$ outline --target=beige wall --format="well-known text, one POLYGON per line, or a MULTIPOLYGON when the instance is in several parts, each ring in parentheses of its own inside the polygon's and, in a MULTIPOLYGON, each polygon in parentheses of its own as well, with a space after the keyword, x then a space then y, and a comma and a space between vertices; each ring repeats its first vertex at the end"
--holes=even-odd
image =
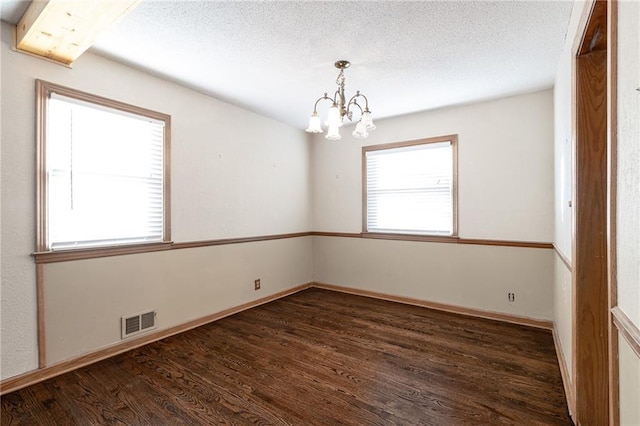
POLYGON ((553 301, 554 299, 553 314, 554 324, 559 341, 559 345, 562 351, 567 368, 567 372, 571 374, 573 366, 572 365, 572 314, 573 310, 572 287, 572 273, 565 265, 558 255, 554 252, 553 256, 554 260, 554 276, 553 301))
MULTIPOLYGON (((42 79, 169 114, 172 118, 172 237, 175 242, 311 231, 309 146, 307 135, 302 131, 87 52, 70 69, 10 51, 11 26, 2 23, 2 221, 2 234, 1 377, 5 378, 37 368, 35 270, 32 256, 35 238, 35 138, 35 78, 42 79)), ((50 265, 46 267, 46 282, 48 341, 51 345, 50 361, 92 350, 112 342, 119 329, 118 318, 124 313, 135 313, 150 306, 163 309, 159 315, 163 328, 185 319, 213 313, 220 307, 263 297, 284 287, 302 284, 311 281, 311 243, 291 241, 282 249, 277 241, 261 252, 251 246, 189 250, 50 265), (73 308, 89 316, 85 326, 92 326, 80 336, 67 329, 73 308), (267 284, 261 292, 253 292, 253 278, 270 276, 280 281, 267 284), (170 276, 178 271, 186 273, 177 281, 167 281, 158 271, 170 276), (98 323, 91 310, 103 313, 109 329, 98 323), (296 262, 276 275, 273 267, 296 262), (145 259, 145 267, 132 265, 131 261, 145 259), (227 260, 223 265, 218 260, 218 255, 227 260), (260 257, 274 261, 267 265, 260 257), (228 265, 244 265, 232 269, 228 265), (149 295, 151 289, 159 295, 149 295), (184 312, 176 314, 179 306, 184 312)))
POLYGON ((380 121, 377 129, 365 140, 353 139, 350 133, 354 128, 344 128, 342 141, 328 141, 321 135, 315 137, 312 145, 314 229, 318 231, 357 232, 362 231, 362 176, 361 147, 458 133, 459 207, 459 235, 468 238, 551 242, 553 234, 553 116, 552 90, 546 90, 541 92, 414 114, 380 121))
MULTIPOLYGON (((0 141, 0 300, 2 296, 2 282, 3 284, 2 275, 2 240, 1 236, 2 232, 1 230, 2 218, 2 198, 3 200, 2 191, 2 145, 0 141)), ((1 64, 2 58, 0 54, 0 138, 2 138, 2 95, 3 91, 2 86, 2 68, 1 64)), ((0 306, 0 323, 2 319, 1 303, 0 306)), ((2 378, 1 365, 1 360, 0 363, 0 379, 2 378)), ((1 354, 1 338, 0 340, 0 356, 1 354)))
MULTIPOLYGON (((34 233, 34 78, 40 78, 172 115, 172 237, 177 242, 307 231, 359 232, 361 228, 361 142, 348 136, 338 143, 315 137, 311 142, 303 132, 89 53, 68 69, 10 51, 10 26, 2 23, 2 67, 2 235, 2 379, 31 370, 37 365, 35 282, 33 261, 34 233)), ((160 329, 170 327, 313 280, 471 308, 552 320, 554 265, 552 250, 318 237, 306 237, 286 240, 181 250, 44 265, 47 363, 56 362, 119 342, 120 316, 157 308, 160 329), (253 279, 262 278, 263 291, 253 292, 253 279), (516 302, 509 304, 506 293, 516 292, 516 302)), ((369 145, 457 133, 459 137, 459 234, 466 238, 549 242, 553 235, 553 92, 546 91, 384 120, 365 143, 369 145)))
MULTIPOLYGON (((572 84, 573 62, 573 45, 578 29, 579 22, 586 4, 578 0, 574 4, 566 37, 556 76, 554 90, 554 233, 553 242, 557 249, 568 259, 572 260, 572 208, 568 206, 572 198, 573 172, 572 167, 573 119, 572 84)), ((572 302, 572 274, 556 253, 554 281, 554 323, 567 365, 568 375, 572 374, 572 358, 573 348, 572 335, 573 331, 572 324, 573 307, 572 302)))
MULTIPOLYGON (((640 48, 640 3, 631 1, 619 1, 618 6, 618 116, 617 235, 617 263, 618 305, 636 325, 640 324, 640 267, 637 260, 640 256, 640 162, 640 97, 635 89, 640 86, 640 71, 638 55, 640 48)), ((571 210, 567 204, 571 197, 572 158, 571 143, 574 136, 572 132, 572 46, 578 32, 578 23, 585 7, 585 2, 575 2, 555 83, 554 109, 555 113, 555 227, 554 244, 566 257, 571 258, 571 239, 572 227, 571 210)), ((640 425, 638 412, 640 369, 639 359, 620 335, 620 416, 622 425, 640 425)), ((570 375, 572 354, 572 323, 571 273, 557 257, 554 284, 555 303, 554 310, 555 323, 570 375)))
MULTIPOLYGON (((349 127, 343 130, 343 141, 329 142, 320 135, 315 138, 312 149, 314 230, 356 233, 362 231, 362 146, 454 134, 459 134, 459 236, 468 238, 550 242, 553 234, 553 115, 552 90, 382 120, 377 123, 378 127, 367 140, 352 139, 349 127)), ((550 250, 389 241, 317 237, 314 246, 315 281, 438 302, 541 319, 553 319, 553 258, 550 250), (508 292, 516 292, 516 302, 508 303, 508 292)))
MULTIPOLYGON (((617 98, 618 102, 617 165, 617 266, 618 306, 640 330, 640 242, 640 93, 636 90, 640 85, 640 3, 632 1, 619 1, 618 6, 618 87, 617 98)), ((625 426, 640 426, 640 359, 627 343, 623 336, 619 336, 620 425, 625 426)))
POLYGON ((620 386, 619 390, 620 396, 620 426, 640 426, 640 359, 628 344, 624 337, 619 334, 619 360, 620 386))
POLYGON ((572 71, 570 58, 564 51, 562 60, 559 66, 559 71, 554 92, 555 126, 554 163, 555 188, 554 193, 554 243, 557 249, 570 259, 572 255, 572 209, 570 205, 572 198, 572 188, 573 180, 572 157, 571 100, 571 75, 572 71))
POLYGON ((617 195, 617 262, 618 304, 628 317, 640 328, 640 156, 640 93, 635 89, 640 88, 640 8, 640 2, 623 1, 619 3, 618 34, 618 116, 617 195))
POLYGON ((56 289, 45 294, 46 343, 48 364, 66 359, 120 342, 120 317, 149 310, 157 310, 157 326, 161 330, 237 306, 311 281, 312 263, 312 237, 297 238, 200 248, 178 250, 50 264, 45 265, 44 274, 48 288, 56 289), (253 285, 256 278, 261 278, 261 291, 255 291, 253 285))
POLYGON ((552 252, 547 249, 540 249, 380 240, 354 238, 314 237, 314 281, 381 293, 493 312, 507 313, 537 319, 552 320, 551 283, 553 279, 552 252), (516 302, 510 303, 507 298, 507 292, 516 292, 516 302))

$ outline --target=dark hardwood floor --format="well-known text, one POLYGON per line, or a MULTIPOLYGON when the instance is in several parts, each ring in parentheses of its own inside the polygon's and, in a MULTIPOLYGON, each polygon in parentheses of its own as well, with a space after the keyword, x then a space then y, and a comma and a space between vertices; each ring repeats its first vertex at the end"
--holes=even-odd
POLYGON ((1 397, 1 425, 27 424, 74 425, 110 424, 186 425, 235 424, 316 425, 571 425, 550 331, 480 319, 318 289, 310 289, 49 380, 1 397))

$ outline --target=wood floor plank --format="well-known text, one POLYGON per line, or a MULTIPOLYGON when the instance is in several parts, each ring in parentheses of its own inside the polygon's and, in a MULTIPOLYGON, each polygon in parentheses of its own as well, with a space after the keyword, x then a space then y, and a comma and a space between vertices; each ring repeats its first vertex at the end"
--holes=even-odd
MULTIPOLYGON (((471 360, 477 360, 482 363, 471 367, 473 367, 470 372, 465 374, 466 375, 460 379, 466 381, 468 378, 468 374, 474 373, 474 371, 481 372, 486 371, 486 364, 492 361, 485 358, 487 357, 482 358, 478 357, 472 357, 471 360)), ((506 353, 501 349, 495 353, 497 359, 503 358, 500 361, 501 364, 504 358, 509 358, 510 354, 508 352, 506 353)), ((455 358, 456 352, 452 351, 448 351, 442 354, 449 358, 455 358)), ((407 348, 389 348, 388 351, 396 353, 403 350, 407 348)), ((527 371, 515 374, 517 380, 518 375, 526 374, 525 375, 527 378, 527 371)), ((557 377, 557 370, 553 369, 551 371, 552 375, 557 377)), ((438 371, 431 366, 429 366, 429 371, 432 372, 435 370, 436 374, 438 371)), ((452 375, 450 374, 442 374, 442 377, 446 378, 452 375)), ((555 366, 551 361, 545 365, 551 366, 555 366)), ((510 369, 515 371, 514 368, 519 366, 519 364, 514 364, 514 367, 510 369)), ((443 340, 447 343, 451 339, 447 338, 443 340)), ((469 360, 469 356, 465 354, 463 355, 468 357, 467 361, 469 360)), ((433 357, 431 357, 430 362, 433 362, 433 357)), ((369 336, 371 333, 369 330, 367 333, 369 336)), ((540 370, 536 373, 540 376, 540 370)), ((518 362, 523 362, 519 358, 518 362)), ((379 334, 375 336, 380 338, 379 334)), ((496 362, 492 363, 497 366, 496 362)), ((415 341, 413 337, 411 341, 415 341)), ((380 342, 378 342, 378 346, 380 346, 380 342)), ((450 361, 455 363, 455 359, 452 361, 450 361)), ((549 371, 546 372, 549 373, 549 371)))
MULTIPOLYGON (((468 379, 468 377, 463 377, 460 379, 460 383, 455 384, 453 385, 457 385, 455 387, 461 388, 468 379)), ((480 365, 479 367, 474 370, 477 371, 483 372, 485 371, 485 367, 484 365, 480 365)), ((390 350, 397 352, 403 349, 401 348, 391 348, 390 350)), ((454 356, 455 356, 455 352, 451 352, 451 353, 447 355, 454 356)), ((442 376, 446 378, 446 375, 442 376)), ((393 377, 390 378, 393 379, 393 377)), ((485 378, 482 379, 485 380, 485 378)))
MULTIPOLYGON (((396 375, 387 373, 381 355, 379 360, 373 364, 375 368, 370 368, 365 364, 361 364, 357 371, 351 371, 347 364, 360 363, 360 359, 351 355, 341 361, 341 356, 337 353, 327 358, 315 345, 306 346, 300 342, 293 340, 287 344, 290 353, 299 353, 304 354, 315 353, 320 355, 311 359, 307 356, 299 360, 293 359, 288 361, 288 365, 297 370, 309 373, 315 378, 322 382, 331 384, 336 389, 328 389, 324 391, 339 390, 338 398, 343 394, 350 395, 356 393, 359 400, 365 400, 369 389, 375 389, 374 395, 377 399, 391 395, 397 398, 404 398, 412 401, 411 408, 420 408, 420 401, 415 398, 417 390, 401 382, 396 380, 396 375), (377 377, 377 380, 368 380, 368 377, 377 377), (353 383, 357 386, 347 386, 353 383), (346 379, 340 382, 339 378, 346 379)), ((372 407, 382 406, 389 413, 392 409, 391 404, 393 397, 382 402, 371 403, 372 407)), ((399 418, 403 418, 403 412, 393 413, 399 418)), ((328 346, 323 343, 321 347, 328 346)), ((318 340, 313 343, 317 344, 318 340)))
MULTIPOLYGON (((224 356, 210 362, 218 372, 226 372, 225 377, 229 379, 226 383, 230 388, 237 384, 237 380, 241 379, 255 384, 252 393, 288 415, 302 423, 306 418, 298 416, 297 411, 313 410, 324 413, 323 417, 328 420, 335 417, 337 409, 344 410, 351 407, 340 406, 340 401, 330 399, 329 385, 307 371, 298 369, 287 363, 280 357, 262 357, 262 353, 269 351, 266 346, 255 347, 253 351, 245 351, 252 342, 239 340, 230 330, 224 330, 226 344, 221 348, 215 345, 215 336, 205 336, 203 341, 211 348, 218 353, 230 352, 234 355, 224 356), (300 373, 293 382, 288 372, 289 368, 300 373), (291 395, 296 395, 296 404, 291 404, 291 395)), ((372 414, 363 411, 359 416, 364 419, 372 414)), ((338 416, 335 421, 340 421, 338 416)))
POLYGON ((240 425, 251 424, 306 425, 571 425, 551 333, 544 330, 317 289, 310 289, 134 350, 4 396, 0 404, 2 425, 99 424, 155 425, 163 424, 240 425))

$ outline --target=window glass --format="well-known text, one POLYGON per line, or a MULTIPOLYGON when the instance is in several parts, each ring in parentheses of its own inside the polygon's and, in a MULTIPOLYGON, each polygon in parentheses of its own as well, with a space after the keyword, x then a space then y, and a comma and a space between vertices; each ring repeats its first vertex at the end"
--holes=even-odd
POLYGON ((427 143, 417 143, 403 146, 391 145, 388 149, 384 146, 364 147, 364 154, 366 177, 365 187, 366 231, 371 232, 454 236, 454 141, 439 141, 427 143))
POLYGON ((108 246, 124 244, 165 241, 165 150, 165 121, 97 104, 52 92, 46 98, 45 153, 46 193, 45 250, 108 246))

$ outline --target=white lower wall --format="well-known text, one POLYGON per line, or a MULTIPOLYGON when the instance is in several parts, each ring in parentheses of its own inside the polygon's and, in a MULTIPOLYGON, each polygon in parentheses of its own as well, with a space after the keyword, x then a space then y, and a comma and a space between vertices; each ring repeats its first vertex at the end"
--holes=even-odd
MULTIPOLYGON (((573 342, 572 333, 573 298, 572 285, 572 273, 566 266, 558 255, 554 250, 554 284, 553 288, 554 296, 554 302, 553 306, 554 310, 554 324, 562 352, 562 355, 566 363, 567 373, 571 375, 573 366, 572 365, 573 342)), ((568 380, 573 380, 569 376, 568 380)))
POLYGON ((120 317, 156 308, 158 330, 162 330, 298 286, 312 281, 312 236, 287 239, 177 250, 48 264, 44 268, 45 284, 45 306, 47 365, 121 342, 120 317), (254 279, 261 279, 261 290, 254 290, 254 279))
POLYGON ((338 237, 314 237, 314 281, 347 287, 494 312, 504 313, 544 320, 553 320, 553 254, 551 250, 543 249, 399 241, 338 237), (516 301, 512 303, 508 302, 508 292, 515 292, 516 301))
POLYGON ((619 334, 619 374, 620 416, 620 426, 640 426, 640 359, 631 348, 623 336, 619 334))

